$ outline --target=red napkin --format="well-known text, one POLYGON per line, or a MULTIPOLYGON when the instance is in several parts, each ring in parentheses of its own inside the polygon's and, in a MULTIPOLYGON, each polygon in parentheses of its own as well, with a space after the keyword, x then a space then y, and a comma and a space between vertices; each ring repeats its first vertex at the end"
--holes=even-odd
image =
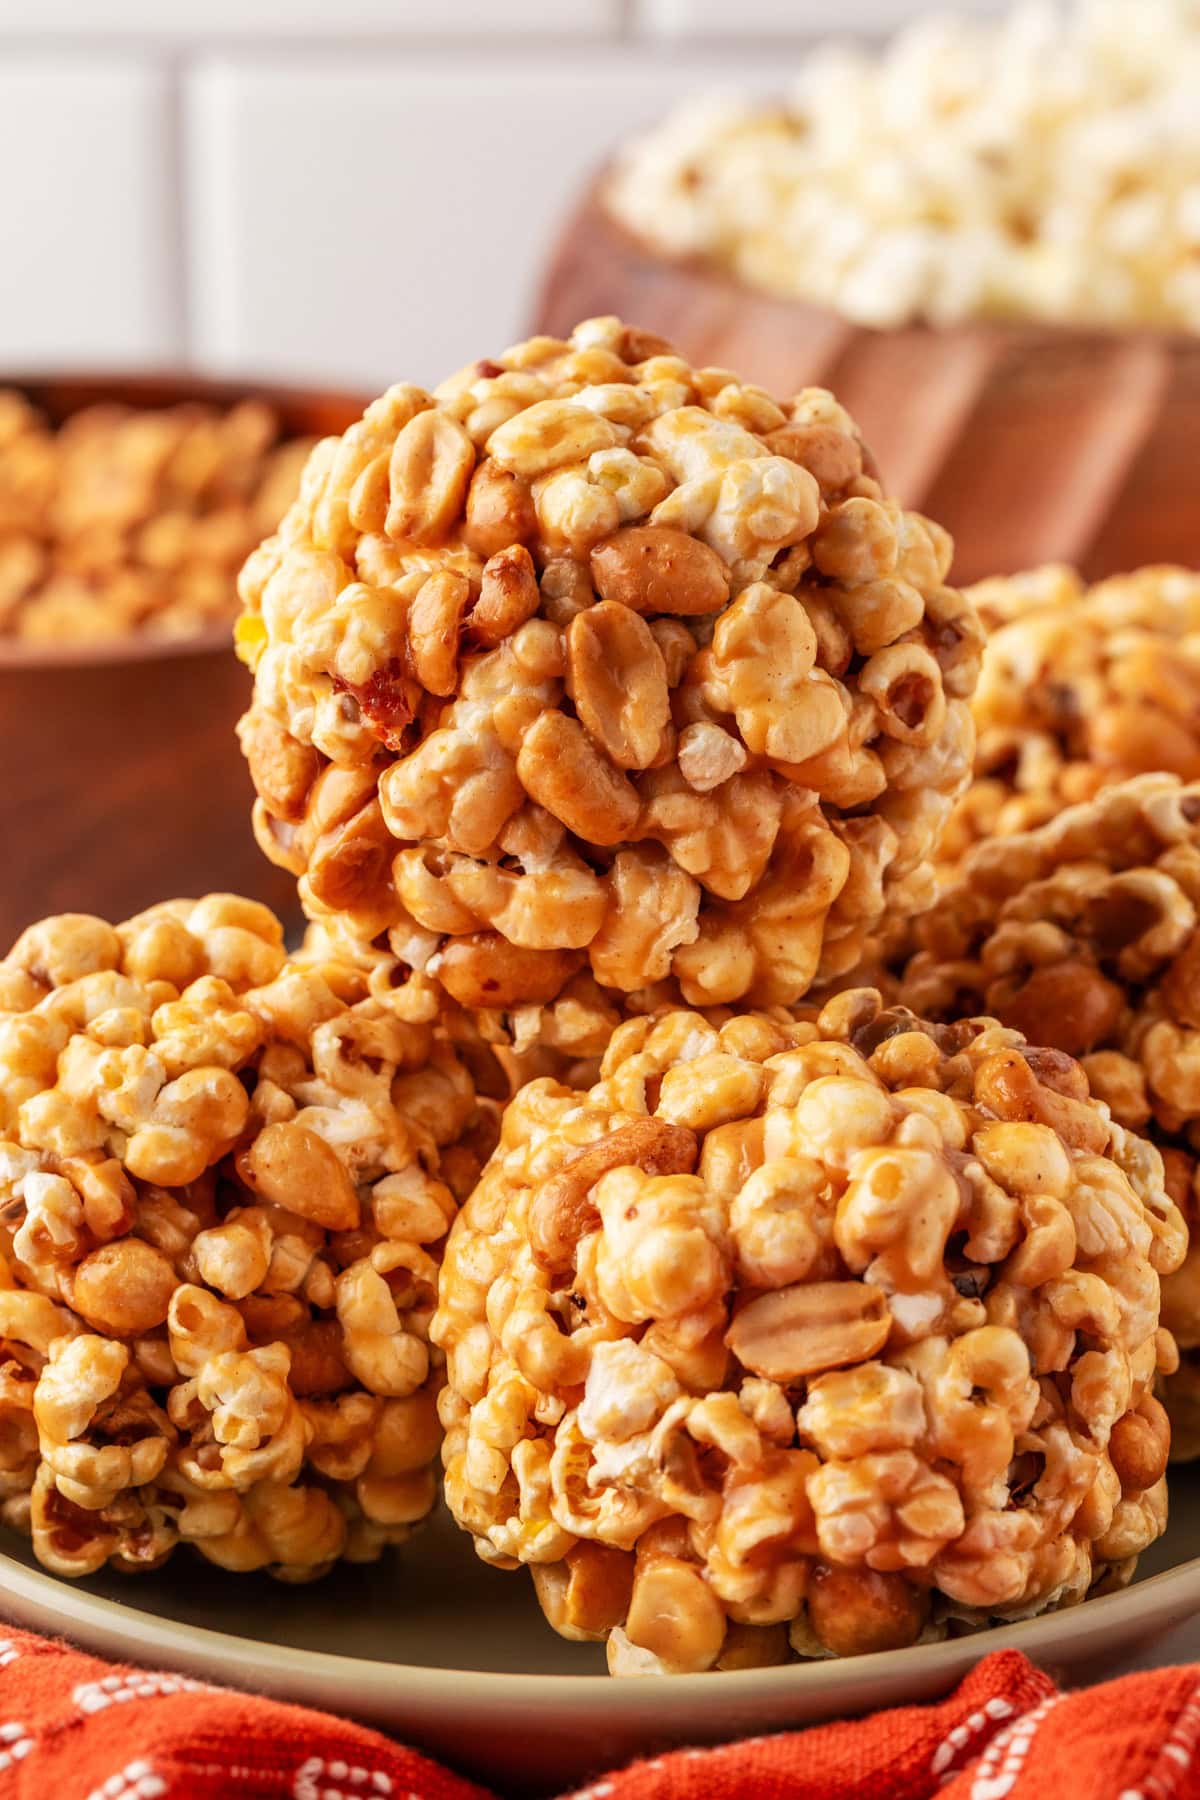
MULTIPOLYGON (((1018 1652, 987 1655, 951 1696, 938 1703, 712 1749, 678 1751, 593 1780, 571 1800, 891 1800, 1047 1800, 1185 1800, 1200 1793, 1200 1666, 1162 1669, 1065 1696, 1018 1652)), ((213 1800, 492 1800, 488 1792, 374 1731, 315 1711, 212 1687, 175 1675, 109 1664, 64 1645, 10 1629, 0 1640, 0 1800, 213 1800)))

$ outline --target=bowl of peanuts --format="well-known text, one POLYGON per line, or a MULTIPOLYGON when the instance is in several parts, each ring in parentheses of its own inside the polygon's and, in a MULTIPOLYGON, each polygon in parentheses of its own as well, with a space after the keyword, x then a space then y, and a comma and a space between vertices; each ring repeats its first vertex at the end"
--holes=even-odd
POLYGON ((1117 1671, 1200 1609, 1200 1280, 1188 1230, 1200 1212, 1200 583, 1165 564, 1093 587, 1062 567, 956 589, 949 533, 893 497, 852 413, 825 387, 777 398, 611 315, 478 358, 430 391, 401 380, 312 448, 297 498, 242 567, 234 642, 252 676, 237 733, 250 784, 228 792, 305 918, 302 936, 252 893, 204 890, 119 913, 54 913, 26 926, 0 964, 0 1564, 10 1615, 168 1672, 129 1679, 132 1695, 218 1678, 368 1718, 510 1793, 556 1791, 631 1757, 940 1695, 990 1648, 1017 1647, 1077 1679, 1117 1671))
POLYGON ((8 775, 0 813, 7 849, 6 876, 0 887, 0 936, 8 940, 47 907, 92 906, 123 914, 154 898, 165 858, 195 887, 221 882, 286 906, 287 888, 264 869, 231 799, 246 783, 232 730, 248 694, 230 647, 238 566, 294 499, 305 458, 316 436, 343 429, 361 405, 350 395, 241 386, 188 376, 102 374, 0 378, 0 755, 8 775))
POLYGON ((1157 0, 1138 11, 1137 52, 1131 55, 1127 13, 1109 0, 1081 0, 1058 11, 1017 8, 1002 19, 919 19, 880 51, 824 46, 807 55, 782 99, 695 98, 617 152, 564 227, 545 272, 534 323, 553 334, 586 313, 619 311, 676 340, 694 361, 737 369, 773 392, 829 384, 858 420, 899 498, 934 515, 955 537, 958 575, 964 582, 1066 560, 1093 578, 1163 560, 1200 565, 1200 524, 1190 496, 1190 448, 1200 424, 1200 289, 1196 146, 1183 126, 1200 58, 1197 17, 1177 0, 1157 0))

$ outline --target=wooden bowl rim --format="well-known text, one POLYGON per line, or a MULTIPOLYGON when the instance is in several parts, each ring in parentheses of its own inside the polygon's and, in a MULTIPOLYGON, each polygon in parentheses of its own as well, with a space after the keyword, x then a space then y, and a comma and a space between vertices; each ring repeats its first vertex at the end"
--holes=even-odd
MULTIPOLYGON (((98 369, 88 366, 77 369, 0 371, 0 389, 14 390, 50 413, 55 424, 90 405, 109 403, 157 410, 194 401, 228 408, 247 400, 261 400, 277 410, 288 438, 313 434, 314 426, 302 423, 310 412, 362 413, 372 398, 357 389, 267 382, 206 375, 168 367, 98 369)), ((47 643, 0 635, 0 673, 8 669, 97 667, 207 655, 232 649, 233 618, 225 618, 178 637, 139 632, 116 638, 77 643, 47 643)))
POLYGON ((174 637, 142 634, 77 643, 47 643, 18 638, 0 639, 0 673, 10 670, 98 667, 206 656, 233 650, 233 620, 228 619, 195 632, 174 637))
POLYGON ((46 368, 37 366, 0 372, 0 388, 21 392, 35 404, 53 408, 56 392, 77 390, 83 395, 70 411, 98 403, 141 405, 151 410, 195 402, 231 407, 245 400, 262 399, 285 416, 315 407, 364 410, 373 398, 355 386, 342 388, 335 384, 262 381, 254 377, 212 375, 164 364, 141 366, 86 366, 46 368))
POLYGON ((869 326, 818 302, 756 286, 698 254, 680 256, 666 253, 615 215, 604 199, 614 165, 607 161, 586 184, 555 245, 537 291, 534 318, 541 320, 558 284, 560 265, 569 258, 571 241, 579 230, 595 234, 599 220, 617 245, 715 295, 779 307, 798 316, 828 322, 878 338, 908 336, 947 339, 959 336, 1000 340, 1015 345, 1049 341, 1073 342, 1139 340, 1158 344, 1178 354, 1200 355, 1200 333, 1162 326, 1086 324, 1018 317, 974 317, 941 324, 918 318, 893 326, 869 326))

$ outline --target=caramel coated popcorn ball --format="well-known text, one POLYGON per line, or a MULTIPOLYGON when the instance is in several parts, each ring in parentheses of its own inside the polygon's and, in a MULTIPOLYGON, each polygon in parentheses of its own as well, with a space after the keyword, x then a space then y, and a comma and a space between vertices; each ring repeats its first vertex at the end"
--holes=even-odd
POLYGON ((606 187, 608 205, 635 233, 668 255, 704 259, 760 289, 826 306, 867 327, 893 328, 920 318, 945 325, 972 318, 1013 317, 1122 326, 1144 324, 1200 331, 1200 136, 1195 129, 1195 96, 1200 80, 1200 11, 1193 0, 1064 0, 1057 4, 1010 5, 1001 19, 969 19, 938 12, 916 20, 881 51, 836 43, 807 56, 785 101, 694 99, 625 150, 606 187))
MULTIPOLYGON (((1032 831, 983 841, 968 853, 935 910, 917 922, 913 934, 918 948, 905 967, 898 991, 905 1003, 943 1021, 984 1010, 1034 1039, 1079 1059, 1091 1088, 1124 1129, 1148 1134, 1162 1149, 1169 1187, 1194 1229, 1200 1214, 1200 811, 1200 782, 1183 783, 1168 774, 1148 774, 1107 789, 1032 831)), ((1178 1456, 1200 1454, 1200 1248, 1193 1248, 1182 1268, 1164 1283, 1163 1316, 1183 1352, 1184 1367, 1165 1382, 1178 1456)))
POLYGON ((1200 777, 1200 574, 1174 566, 1152 566, 1087 587, 1074 571, 1056 564, 1016 576, 980 582, 967 591, 988 633, 973 709, 977 730, 975 779, 954 810, 938 855, 951 866, 979 838, 1033 828, 1118 780, 1147 772, 1168 771, 1189 782, 1200 777))
POLYGON ((281 426, 270 406, 250 400, 225 410, 197 402, 155 411, 110 404, 88 406, 56 429, 21 394, 0 388, 0 635, 41 642, 98 641, 139 633, 178 638, 235 615, 237 570, 257 542, 275 526, 295 497, 311 439, 281 440, 281 426))
POLYGON ((605 317, 584 322, 566 342, 541 337, 465 369, 431 394, 406 384, 390 388, 345 435, 314 450, 297 504, 244 570, 240 647, 256 678, 241 737, 257 790, 256 831, 266 854, 299 877, 304 910, 334 934, 386 946, 393 966, 432 976, 458 1005, 508 1022, 515 1039, 597 1052, 624 1011, 681 996, 690 1004, 783 1003, 852 966, 873 923, 929 901, 929 854, 969 770, 980 633, 972 611, 946 582, 952 548, 943 530, 885 497, 851 419, 829 393, 811 388, 782 404, 723 369, 693 369, 662 342, 605 317))
POLYGON ((50 918, 26 931, 0 966, 0 1508, 5 1521, 29 1532, 39 1560, 60 1575, 156 1567, 183 1541, 220 1566, 306 1580, 343 1556, 362 1561, 404 1538, 435 1502, 440 1356, 429 1344, 441 1240, 495 1140, 495 1119, 441 1031, 367 994, 361 974, 334 960, 286 964, 280 925, 262 905, 220 894, 160 905, 117 928, 85 914, 50 918))
POLYGON ((685 1010, 627 1022, 617 1031, 590 1092, 534 1081, 507 1108, 497 1150, 449 1235, 432 1337, 448 1359, 441 1402, 448 1504, 486 1562, 530 1565, 547 1618, 567 1637, 607 1637, 613 1672, 701 1671, 895 1647, 994 1619, 1024 1617, 1123 1579, 1166 1522, 1167 1422, 1150 1386, 1173 1347, 1159 1325, 1159 1283, 1184 1257, 1185 1225, 1164 1189, 1160 1156, 1090 1099, 1080 1066, 987 1019, 931 1026, 860 988, 799 1019, 782 1012, 731 1017, 719 1027, 685 1010))

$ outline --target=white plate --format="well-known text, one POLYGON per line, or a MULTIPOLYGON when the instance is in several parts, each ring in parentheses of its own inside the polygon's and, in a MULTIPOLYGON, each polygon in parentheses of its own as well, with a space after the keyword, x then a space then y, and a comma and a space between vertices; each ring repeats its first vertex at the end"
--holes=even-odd
POLYGON ((1155 1640, 1200 1611, 1200 1466, 1174 1477, 1171 1525, 1129 1589, 1059 1613, 945 1643, 853 1659, 724 1674, 635 1681, 609 1680, 601 1646, 565 1643, 544 1624, 527 1575, 485 1568, 445 1514, 381 1566, 342 1569, 312 1586, 288 1587, 262 1577, 231 1576, 181 1555, 157 1573, 136 1578, 107 1575, 74 1585, 39 1570, 26 1546, 10 1538, 0 1560, 2 1609, 17 1625, 68 1637, 91 1651, 317 1706, 371 1723, 510 1794, 550 1793, 629 1758, 683 1743, 709 1743, 942 1695, 991 1649, 1017 1647, 1060 1678, 1081 1681, 1111 1674, 1155 1640))

